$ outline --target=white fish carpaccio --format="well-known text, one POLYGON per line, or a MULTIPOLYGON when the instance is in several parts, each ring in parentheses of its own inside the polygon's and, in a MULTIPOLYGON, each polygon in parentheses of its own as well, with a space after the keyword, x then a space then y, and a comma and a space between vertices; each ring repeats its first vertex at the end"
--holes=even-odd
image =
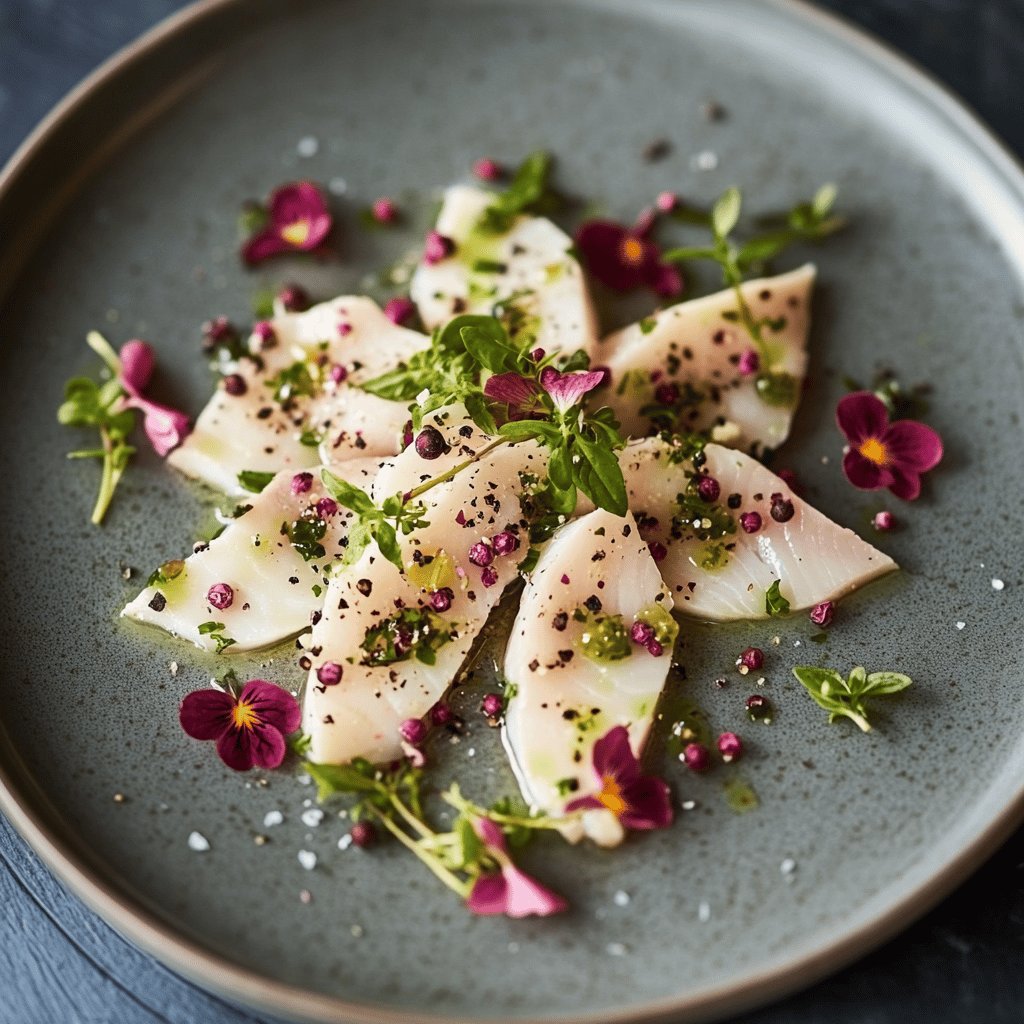
POLYGON ((809 608, 824 601, 838 599, 899 566, 849 529, 839 526, 793 493, 786 483, 750 456, 716 444, 706 445, 701 472, 716 479, 721 490, 714 514, 730 516, 736 529, 725 537, 702 540, 692 514, 682 517, 677 497, 686 491, 695 470, 691 460, 674 457, 672 443, 653 437, 630 443, 619 456, 632 510, 640 521, 645 541, 663 545, 667 553, 657 566, 675 598, 677 612, 711 621, 766 619, 765 594, 776 580, 792 611, 809 608), (777 494, 792 502, 793 516, 780 523, 771 517, 772 496, 777 494), (739 525, 739 516, 752 511, 761 516, 761 528, 749 535, 739 525), (732 496, 736 509, 729 509, 728 499, 732 496))
MULTIPOLYGON (((356 563, 333 574, 321 616, 305 643, 311 663, 304 704, 304 730, 311 736, 311 760, 321 763, 345 763, 359 756, 378 763, 402 756, 399 727, 404 720, 423 718, 451 685, 506 586, 513 581, 529 546, 519 500, 519 472, 535 471, 541 457, 535 442, 499 447, 453 478, 422 495, 429 524, 401 540, 405 572, 384 558, 372 544, 356 563), (455 634, 437 649, 434 664, 425 664, 414 655, 377 665, 364 645, 382 625, 395 630, 400 609, 425 609, 432 591, 445 587, 451 588, 451 607, 427 616, 434 627, 455 634), (476 543, 488 543, 502 531, 522 537, 517 549, 501 555, 495 549, 489 567, 470 562, 470 550, 476 543), (325 686, 318 670, 328 661, 343 668, 340 682, 325 686)), ((440 431, 452 450, 435 460, 425 461, 411 447, 380 469, 373 492, 385 496, 405 491, 451 468, 495 440, 476 428, 461 410, 446 409, 429 414, 423 421, 440 431)))
MULTIPOLYGON (((669 669, 676 628, 670 614, 674 602, 633 520, 598 509, 559 529, 544 549, 523 594, 504 659, 504 675, 513 689, 503 725, 503 739, 523 793, 529 804, 557 817, 572 798, 595 794, 600 788, 590 764, 594 743, 618 725, 627 727, 633 752, 640 755, 651 727, 655 707, 669 669), (617 660, 599 661, 587 656, 586 637, 593 638, 597 615, 609 617, 625 629, 629 653, 617 660), (628 640, 628 629, 639 619, 664 630, 664 651, 657 657, 628 640)), ((624 837, 621 826, 611 810, 591 810, 564 826, 563 835, 576 842, 586 834, 602 845, 615 845, 624 837)))
POLYGON ((254 335, 249 344, 262 363, 244 357, 234 369, 244 383, 244 392, 230 395, 221 384, 197 419, 193 432, 167 459, 176 469, 229 495, 244 494, 237 475, 244 471, 273 472, 339 464, 353 457, 390 455, 399 450, 403 426, 409 417, 405 404, 387 401, 351 386, 383 373, 430 343, 425 336, 394 324, 370 298, 343 296, 300 313, 284 313, 269 321, 274 333, 269 346, 254 335), (276 382, 291 369, 305 382, 289 396, 275 397, 276 382), (331 368, 340 366, 344 380, 332 379, 331 368))
POLYGON ((481 216, 494 199, 493 193, 467 186, 453 186, 446 191, 435 229, 456 244, 452 255, 433 264, 421 263, 411 279, 410 295, 428 329, 442 325, 459 313, 491 314, 497 304, 508 303, 526 323, 524 327, 533 337, 532 343, 550 352, 583 350, 592 354, 596 342, 597 323, 582 269, 570 252, 572 240, 547 218, 521 214, 509 232, 499 235, 484 233, 476 227, 481 216))
MULTIPOLYGON (((228 654, 265 647, 293 636, 309 627, 312 614, 320 608, 329 581, 328 566, 344 553, 342 543, 351 513, 343 509, 325 519, 327 530, 321 541, 325 554, 307 561, 282 532, 282 526, 295 521, 327 494, 314 471, 310 491, 294 493, 292 469, 279 473, 259 495, 250 495, 250 509, 227 525, 221 534, 186 558, 175 578, 148 585, 122 612, 123 616, 158 627, 205 650, 217 650, 216 635, 235 642, 224 649, 228 654), (233 594, 230 606, 219 610, 209 602, 208 591, 217 583, 228 584, 233 594), (221 628, 201 635, 199 625, 210 622, 222 623, 221 628)), ((357 486, 366 488, 380 466, 377 459, 351 460, 344 468, 344 476, 357 486)))
POLYGON ((610 368, 612 385, 600 396, 614 409, 625 435, 637 437, 652 433, 651 407, 662 408, 654 393, 659 387, 675 385, 678 398, 672 429, 693 432, 711 430, 713 439, 735 447, 756 450, 777 448, 788 435, 807 366, 807 341, 810 319, 810 296, 817 271, 809 264, 786 274, 744 282, 740 289, 755 318, 776 320, 778 329, 764 327, 772 364, 761 369, 791 377, 792 400, 778 405, 764 399, 756 388, 757 374, 742 375, 737 368, 742 353, 753 345, 744 328, 732 320, 738 306, 732 289, 674 305, 604 338, 597 347, 593 361, 610 368))

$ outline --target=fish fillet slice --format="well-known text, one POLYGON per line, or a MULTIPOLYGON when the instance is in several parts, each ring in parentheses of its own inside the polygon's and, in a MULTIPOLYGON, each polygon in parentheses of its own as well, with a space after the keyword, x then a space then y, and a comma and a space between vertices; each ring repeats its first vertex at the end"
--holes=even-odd
MULTIPOLYGON (((584 655, 581 641, 593 621, 578 622, 573 614, 597 598, 601 615, 620 615, 627 631, 635 619, 660 608, 663 619, 671 623, 672 598, 634 522, 599 509, 560 528, 545 548, 525 589, 506 652, 503 673, 514 688, 503 726, 503 739, 525 798, 531 805, 558 816, 570 799, 598 791, 591 767, 592 745, 616 725, 627 726, 634 754, 642 752, 671 660, 671 642, 658 658, 632 643, 630 655, 620 660, 600 664, 584 655)), ((614 845, 622 839, 622 829, 610 811, 591 811, 565 827, 566 837, 575 842, 586 833, 602 845, 614 845)))

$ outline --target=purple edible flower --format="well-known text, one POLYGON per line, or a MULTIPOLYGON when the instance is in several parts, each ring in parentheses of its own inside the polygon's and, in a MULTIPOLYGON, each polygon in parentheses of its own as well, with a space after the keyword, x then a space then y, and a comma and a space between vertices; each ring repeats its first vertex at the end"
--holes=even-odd
POLYGON ((675 297, 683 291, 683 280, 676 266, 662 262, 659 247, 647 238, 645 228, 649 229, 649 222, 629 229, 612 221, 596 219, 580 225, 575 237, 576 244, 590 273, 600 282, 615 291, 626 292, 642 287, 650 288, 661 297, 675 297))
POLYGON ((695 772, 704 772, 710 768, 710 755, 708 749, 704 744, 694 742, 686 745, 682 753, 682 760, 686 767, 695 772))
POLYGON ((318 517, 322 519, 326 519, 331 517, 337 513, 339 509, 337 502, 332 497, 323 497, 316 503, 316 512, 318 517))
POLYGON ((429 596, 429 602, 431 607, 434 611, 441 612, 449 610, 454 600, 454 591, 449 587, 442 587, 433 591, 429 596))
POLYGON ((746 349, 740 356, 737 368, 740 374, 744 376, 750 376, 757 373, 760 368, 760 358, 758 353, 753 349, 746 349))
POLYGON ((737 759, 742 755, 744 748, 741 738, 737 734, 730 732, 724 732, 717 738, 717 747, 724 762, 729 763, 737 759))
POLYGON ((503 708, 503 699, 501 695, 494 693, 490 693, 485 695, 482 701, 481 708, 482 712, 489 718, 495 718, 501 715, 503 708))
POLYGON ((323 245, 332 227, 332 218, 320 189, 310 182, 297 182, 279 186, 270 196, 266 207, 267 219, 266 226, 250 238, 242 247, 242 258, 248 265, 254 265, 279 254, 297 251, 315 251, 323 245))
POLYGON ((473 564, 480 567, 485 567, 490 565, 494 558, 494 551, 490 544, 483 541, 479 541, 472 545, 469 552, 469 561, 473 564))
POLYGON ((673 816, 667 784, 657 777, 641 775, 639 761, 631 750, 627 728, 620 725, 613 728, 594 744, 592 759, 593 770, 600 788, 598 794, 574 799, 565 806, 567 811, 604 808, 610 810, 626 829, 645 830, 667 827, 671 823, 673 816))
POLYGON ((423 262, 429 265, 434 265, 450 257, 455 251, 456 246, 452 239, 432 229, 427 234, 424 245, 423 262))
POLYGON ((277 768, 283 760, 286 750, 285 736, 300 728, 301 714, 298 702, 286 691, 272 683, 262 680, 249 680, 237 698, 231 693, 213 689, 196 691, 187 695, 180 706, 179 717, 182 728, 191 738, 216 741, 218 755, 231 769, 245 771, 255 766, 268 769, 277 768))
POLYGON ((145 341, 133 340, 124 344, 118 354, 121 365, 120 381, 126 393, 122 401, 123 408, 135 408, 143 413, 143 426, 148 439, 158 455, 165 456, 181 443, 190 430, 190 420, 184 413, 146 399, 142 393, 152 374, 155 363, 152 348, 145 341))
POLYGON ((719 482, 715 478, 708 476, 702 476, 699 481, 698 486, 698 493, 702 501, 709 503, 715 502, 719 498, 721 490, 719 482))
POLYGON ((414 747, 420 747, 427 737, 428 729, 425 723, 421 719, 411 718, 402 722, 399 727, 399 734, 404 741, 414 747))
POLYGON ((506 530, 498 533, 492 539, 492 545, 495 551, 498 555, 505 556, 515 552, 520 546, 520 541, 517 535, 510 531, 506 530))
POLYGON ((497 583, 499 578, 497 570, 493 566, 489 566, 482 569, 481 574, 481 582, 483 586, 489 588, 497 583))
POLYGON ((587 393, 600 385, 604 378, 603 372, 598 370, 590 371, 585 370, 562 373, 549 366, 542 370, 540 376, 540 385, 550 396, 559 412, 563 414, 580 402, 587 393))
POLYGON ((253 328, 252 335, 257 342, 260 349, 265 349, 272 348, 276 344, 277 338, 275 330, 271 322, 263 320, 256 323, 253 328))

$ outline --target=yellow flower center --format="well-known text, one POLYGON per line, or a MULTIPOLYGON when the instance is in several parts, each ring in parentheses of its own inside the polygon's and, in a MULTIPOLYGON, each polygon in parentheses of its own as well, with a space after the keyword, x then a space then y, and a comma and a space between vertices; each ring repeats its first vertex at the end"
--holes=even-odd
POLYGON ((238 729, 253 729, 259 722, 258 716, 254 709, 252 704, 247 702, 238 702, 232 710, 232 718, 234 726, 238 729))
POLYGON ((631 266, 638 266, 643 263, 644 255, 644 246, 642 242, 636 238, 632 237, 627 237, 622 242, 620 250, 622 261, 631 266))
POLYGON ((613 776, 605 775, 602 781, 602 790, 597 799, 618 818, 627 810, 627 805, 621 794, 621 789, 617 781, 613 776))
POLYGON ((885 466, 887 459, 887 452, 885 446, 876 438, 871 437, 862 442, 858 449, 859 453, 865 458, 871 462, 879 466, 885 466))
POLYGON ((310 231, 310 224, 308 220, 299 220, 280 228, 280 236, 293 247, 301 247, 305 245, 309 237, 310 231))

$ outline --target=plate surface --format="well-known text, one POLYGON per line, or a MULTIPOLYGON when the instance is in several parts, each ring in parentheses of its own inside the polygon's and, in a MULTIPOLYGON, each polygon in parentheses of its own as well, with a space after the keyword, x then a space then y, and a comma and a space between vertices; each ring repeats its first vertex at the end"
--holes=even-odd
MULTIPOLYGON (((707 1017, 808 981, 890 934, 959 880, 1021 817, 1024 719, 1019 690, 1024 593, 1020 571, 1024 185, 1008 159, 960 109, 897 62, 802 8, 756 0, 592 2, 404 0, 279 3, 245 0, 184 18, 92 85, 22 156, 0 191, 0 270, 6 400, 0 412, 0 525, 8 542, 0 578, 0 706, 3 807, 52 865, 117 926, 196 980, 268 1009, 319 1019, 651 1019, 660 1013, 707 1017), (947 440, 947 462, 884 545, 906 571, 847 602, 825 647, 808 644, 814 628, 801 617, 768 626, 685 629, 680 690, 706 709, 716 727, 742 730, 752 750, 741 770, 761 799, 758 811, 738 816, 725 806, 722 771, 697 779, 665 762, 678 799, 698 802, 670 831, 631 842, 614 854, 538 843, 527 863, 574 903, 568 916, 536 923, 473 919, 398 851, 338 851, 345 825, 331 814, 315 829, 300 822, 310 791, 290 776, 236 777, 178 730, 177 699, 205 682, 216 663, 119 623, 115 614, 149 569, 187 549, 208 516, 209 501, 146 455, 126 477, 105 529, 87 527, 95 468, 63 461, 74 439, 53 421, 64 379, 93 365, 81 339, 95 326, 117 341, 140 334, 158 346, 162 395, 198 409, 211 386, 196 345, 199 321, 222 312, 244 322, 257 287, 296 277, 321 294, 360 290, 365 275, 399 255, 412 235, 360 232, 354 210, 379 195, 428 190, 461 177, 481 153, 513 161, 535 146, 556 152, 561 182, 627 218, 664 186, 706 201, 730 184, 743 186, 752 210, 775 209, 833 179, 854 227, 821 250, 810 386, 781 462, 795 468, 820 509, 856 529, 884 502, 851 491, 837 468, 842 443, 830 420, 845 375, 868 379, 880 365, 935 387, 929 419, 947 440), (299 264, 250 275, 235 260, 235 217, 241 200, 293 177, 343 178, 344 263, 318 269, 299 264), (819 661, 909 671, 917 682, 866 737, 827 722, 790 677, 791 665, 819 661), (770 649, 764 689, 778 709, 770 728, 745 722, 741 705, 751 686, 730 670, 737 651, 753 642, 770 649), (654 165, 640 158, 646 143, 670 138, 672 154, 654 165), (699 106, 712 97, 729 111, 725 122, 706 124, 699 106), (193 829, 210 839, 209 853, 188 850, 193 829), (286 823, 264 831, 263 815, 277 808, 286 823), (315 871, 299 866, 299 849, 318 853, 315 871), (717 168, 699 171, 698 153, 715 153, 717 168)), ((471 729, 459 744, 437 746, 438 781, 454 777, 485 797, 511 788, 497 738, 472 713, 485 673, 464 694, 471 729)), ((296 678, 287 652, 245 670, 285 681, 296 678)))

